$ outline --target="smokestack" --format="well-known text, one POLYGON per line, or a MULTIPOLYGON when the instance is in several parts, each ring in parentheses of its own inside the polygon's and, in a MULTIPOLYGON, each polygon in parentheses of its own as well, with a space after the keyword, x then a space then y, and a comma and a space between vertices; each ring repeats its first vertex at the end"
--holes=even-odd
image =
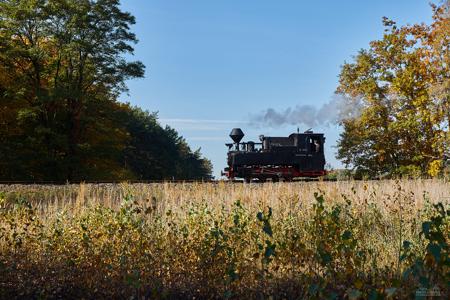
POLYGON ((237 144, 241 141, 244 136, 244 135, 243 131, 239 128, 233 128, 231 132, 229 136, 230 136, 233 141, 237 144))

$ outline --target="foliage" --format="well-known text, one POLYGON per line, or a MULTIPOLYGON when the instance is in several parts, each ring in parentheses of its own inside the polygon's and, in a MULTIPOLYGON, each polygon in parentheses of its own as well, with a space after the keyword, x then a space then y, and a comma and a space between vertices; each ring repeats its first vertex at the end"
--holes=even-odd
POLYGON ((440 6, 432 6, 434 12, 433 21, 431 25, 419 24, 398 27, 394 21, 384 18, 385 33, 382 39, 371 42, 369 49, 361 50, 351 63, 342 65, 337 93, 343 95, 351 105, 361 108, 360 114, 353 118, 344 119, 341 124, 344 128, 338 143, 338 157, 347 165, 351 165, 360 174, 369 176, 394 175, 405 175, 414 177, 423 175, 438 176, 444 167, 440 162, 449 148, 450 104, 450 55, 449 51, 450 37, 450 7, 447 1, 440 6))
POLYGON ((192 152, 182 138, 171 128, 162 129, 156 120, 156 116, 116 101, 120 93, 126 91, 125 80, 144 76, 144 65, 138 61, 128 61, 125 57, 134 53, 133 45, 138 41, 129 28, 135 21, 133 16, 121 10, 119 0, 85 0, 81 1, 65 0, 8 0, 0 2, 0 180, 42 180, 59 181, 145 179, 168 179, 173 177, 190 179, 209 176, 211 171, 207 160, 201 158, 199 152, 192 152), (142 168, 138 165, 139 160, 147 157, 150 161, 142 168), (151 140, 151 147, 142 143, 151 140))
MULTIPOLYGON (((353 183, 340 195, 335 184, 300 185, 296 183, 269 183, 258 185, 167 184, 110 186, 97 190, 98 186, 79 186, 75 200, 57 204, 38 202, 49 195, 62 195, 56 190, 34 187, 32 191, 43 193, 37 198, 21 187, 3 188, 0 197, 0 298, 148 298, 157 299, 190 298, 300 298, 325 299, 410 298, 423 288, 432 289, 446 295, 448 284, 449 203, 443 199, 430 199, 432 189, 419 190, 420 181, 409 182, 423 202, 412 201, 407 182, 353 183), (242 191, 241 200, 229 199, 237 190, 242 191), (299 202, 298 196, 291 191, 298 191, 310 201, 299 202), (120 203, 112 203, 106 197, 120 197, 120 203), (211 199, 207 203, 202 197, 191 198, 198 194, 211 199), (103 195, 101 199, 94 200, 94 195, 103 195), (321 192, 309 193, 319 187, 321 192)), ((70 200, 69 186, 60 188, 70 200)), ((450 192, 444 182, 442 192, 450 192)))
POLYGON ((138 108, 131 108, 127 105, 122 105, 119 114, 121 115, 120 119, 124 127, 129 133, 129 140, 124 149, 122 159, 123 163, 135 174, 135 178, 142 180, 157 179, 185 179, 206 180, 210 179, 212 170, 212 165, 208 159, 201 157, 200 149, 192 151, 184 138, 178 135, 177 131, 167 126, 163 129, 157 121, 157 113, 151 114, 138 108))

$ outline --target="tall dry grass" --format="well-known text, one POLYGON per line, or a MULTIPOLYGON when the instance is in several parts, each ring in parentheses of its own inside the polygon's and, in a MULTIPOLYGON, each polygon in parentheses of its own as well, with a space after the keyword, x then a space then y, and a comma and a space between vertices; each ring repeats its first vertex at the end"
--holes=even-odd
POLYGON ((259 184, 232 184, 224 182, 216 183, 179 183, 129 184, 125 183, 119 184, 43 185, 0 185, 0 191, 10 198, 24 197, 34 205, 47 214, 50 212, 77 205, 84 208, 86 204, 99 204, 113 208, 120 206, 124 197, 130 193, 139 202, 154 198, 160 210, 170 209, 175 210, 184 206, 203 201, 207 201, 212 207, 224 205, 229 207, 235 200, 239 199, 244 203, 252 207, 263 205, 268 205, 276 209, 285 208, 289 201, 299 205, 307 205, 314 202, 314 192, 320 191, 327 196, 328 201, 337 202, 342 201, 344 196, 351 197, 355 204, 370 201, 388 203, 393 203, 393 197, 398 194, 398 187, 402 188, 402 194, 409 194, 417 210, 424 206, 424 200, 434 201, 450 201, 450 183, 444 180, 409 180, 397 181, 393 180, 377 181, 348 181, 326 182, 273 183, 259 184))

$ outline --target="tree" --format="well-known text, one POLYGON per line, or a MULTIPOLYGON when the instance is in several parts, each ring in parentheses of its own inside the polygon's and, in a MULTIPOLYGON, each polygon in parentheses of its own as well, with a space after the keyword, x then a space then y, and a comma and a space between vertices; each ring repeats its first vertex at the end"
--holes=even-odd
POLYGON ((123 105, 122 110, 124 114, 123 119, 125 123, 124 125, 130 133, 131 139, 125 150, 124 163, 136 174, 138 174, 138 179, 153 179, 160 180, 164 179, 168 180, 175 179, 209 179, 211 176, 212 166, 209 160, 202 158, 199 150, 192 152, 190 148, 184 139, 178 135, 177 131, 169 127, 162 128, 157 121, 157 114, 144 111, 136 107, 132 108, 127 105, 123 105))
POLYGON ((434 16, 432 25, 424 24, 398 27, 394 21, 384 18, 385 33, 382 39, 370 43, 370 49, 361 50, 352 63, 346 63, 342 66, 337 93, 358 102, 362 110, 358 117, 342 120, 343 131, 338 142, 338 157, 347 165, 353 166, 357 172, 371 176, 385 174, 430 175, 435 176, 441 171, 444 152, 448 149, 449 125, 449 79, 450 75, 449 54, 449 7, 447 3, 438 7, 433 5, 434 16))
POLYGON ((8 0, 0 2, 1 15, 0 19, 1 37, 0 61, 14 82, 18 83, 18 89, 8 89, 8 93, 25 99, 29 104, 28 108, 20 112, 26 122, 35 129, 26 137, 40 142, 42 168, 52 169, 57 178, 80 179, 80 174, 76 174, 77 167, 80 163, 81 145, 85 143, 81 134, 84 129, 82 120, 89 101, 96 101, 99 97, 113 98, 126 89, 125 80, 143 76, 144 66, 139 62, 127 62, 122 55, 134 52, 131 44, 137 42, 134 34, 130 32, 129 26, 134 23, 134 17, 121 11, 117 0, 84 0, 80 1, 60 0, 8 0))
POLYGON ((118 0, 0 0, 0 180, 53 181, 152 179, 193 179, 210 176, 211 167, 198 151, 193 152, 175 130, 161 127, 157 121, 157 116, 117 101, 118 95, 126 90, 125 80, 144 76, 144 66, 139 62, 128 62, 124 56, 133 53, 133 44, 137 42, 135 35, 130 32, 130 27, 135 21, 133 16, 121 11, 118 0))

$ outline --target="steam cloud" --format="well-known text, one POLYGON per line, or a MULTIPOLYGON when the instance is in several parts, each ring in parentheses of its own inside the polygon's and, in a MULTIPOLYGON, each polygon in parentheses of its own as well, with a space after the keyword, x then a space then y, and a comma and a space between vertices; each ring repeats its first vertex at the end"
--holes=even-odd
POLYGON ((257 114, 250 117, 251 124, 256 127, 264 126, 275 127, 280 127, 286 125, 298 125, 303 124, 309 127, 313 127, 321 125, 325 125, 327 126, 338 123, 344 120, 358 117, 360 114, 362 106, 360 99, 356 98, 348 98, 341 96, 335 95, 330 101, 318 108, 312 105, 298 105, 293 108, 288 108, 283 111, 277 111, 273 108, 269 108, 257 114))

